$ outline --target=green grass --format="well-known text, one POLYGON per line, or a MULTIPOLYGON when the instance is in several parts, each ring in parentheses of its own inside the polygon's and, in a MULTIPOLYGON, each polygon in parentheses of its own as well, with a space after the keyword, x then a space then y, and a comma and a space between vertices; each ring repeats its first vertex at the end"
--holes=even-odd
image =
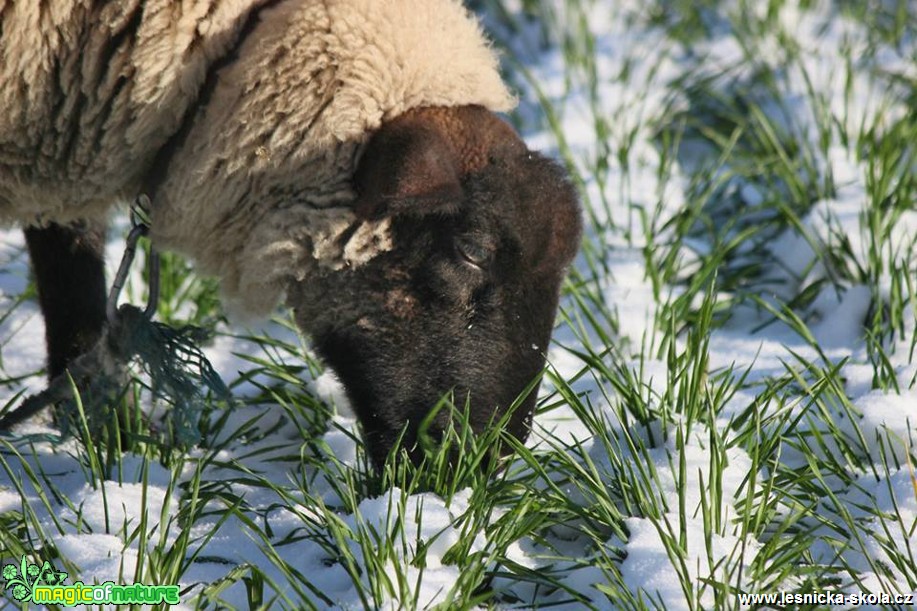
MULTIPOLYGON (((457 427, 418 469, 391 461, 381 475, 373 472, 351 429, 313 383, 324 371, 282 316, 276 337, 253 333, 239 339, 251 348, 231 410, 215 400, 204 411, 197 448, 180 452, 142 420, 129 440, 95 433, 84 416, 77 419, 74 438, 58 446, 41 437, 0 443, 0 491, 20 496, 21 504, 0 514, 0 558, 40 557, 77 577, 81 571, 60 551, 65 535, 109 533, 136 559, 122 580, 162 583, 197 581, 183 595, 191 608, 213 609, 241 599, 248 609, 325 607, 339 602, 324 580, 330 566, 354 607, 423 607, 430 592, 418 586, 441 559, 458 576, 436 593, 441 608, 571 605, 623 609, 666 608, 672 595, 687 609, 738 609, 738 593, 848 591, 899 593, 917 590, 916 412, 903 427, 870 425, 855 400, 851 385, 900 395, 917 387, 917 234, 899 229, 917 207, 917 83, 874 60, 886 48, 915 49, 915 26, 903 0, 865 11, 858 3, 838 2, 834 19, 851 16, 863 38, 844 43, 840 93, 826 89, 783 15, 790 3, 662 2, 631 10, 615 4, 623 36, 636 32, 655 37, 650 60, 636 56, 609 67, 600 61, 610 39, 592 30, 601 2, 521 2, 522 13, 496 0, 475 2, 503 51, 508 78, 520 87, 523 104, 513 121, 527 132, 546 130, 583 195, 587 228, 581 257, 566 283, 555 349, 539 405, 539 430, 526 446, 494 432, 474 440, 457 427), (864 286, 867 294, 856 348, 842 355, 823 342, 832 296, 851 297, 864 286), (643 328, 608 294, 625 258, 643 266, 642 287, 654 298, 643 328), (669 595, 637 590, 631 560, 645 552, 634 540, 637 533, 655 545, 672 577, 669 595), (722 354, 730 333, 773 338, 784 351, 734 363, 722 354), (824 204, 850 197, 849 177, 833 156, 839 150, 864 173, 853 235, 846 208, 824 204), (696 54, 726 31, 737 41, 732 63, 712 70, 696 54), (125 516, 117 500, 126 483, 139 485, 141 515, 125 516), (884 97, 862 111, 857 96, 870 78, 880 80, 884 97), (560 62, 559 87, 546 87, 541 52, 560 62), (240 563, 222 537, 239 529, 249 561, 240 563), (450 509, 448 524, 426 524, 423 504, 450 509), (563 122, 576 111, 593 137, 580 140, 563 122), (87 490, 110 503, 103 515, 86 515, 87 490), (774 254, 775 243, 797 247, 801 257, 783 262, 774 254), (89 489, 61 488, 67 473, 78 473, 89 489), (513 447, 513 458, 494 460, 494 446, 513 447), (577 433, 551 431, 551 424, 572 422, 577 433), (357 445, 355 461, 333 453, 357 445), (389 519, 375 520, 380 503, 389 519)), ((165 263, 162 318, 226 330, 213 282, 200 279, 176 256, 165 263)), ((0 303, 0 324, 35 293, 31 288, 0 303)), ((144 396, 143 382, 135 382, 125 396, 144 396)), ((0 375, 0 386, 17 387, 19 380, 0 375)), ((136 300, 145 293, 140 282, 127 293, 136 300)))

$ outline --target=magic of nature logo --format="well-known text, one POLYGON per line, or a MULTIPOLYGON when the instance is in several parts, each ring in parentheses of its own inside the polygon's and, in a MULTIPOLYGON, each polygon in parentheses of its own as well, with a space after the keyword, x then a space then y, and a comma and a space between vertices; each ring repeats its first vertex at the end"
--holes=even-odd
POLYGON ((110 581, 99 584, 84 584, 78 581, 71 585, 63 583, 68 579, 68 573, 55 569, 47 560, 42 564, 30 563, 24 554, 18 566, 12 563, 4 565, 2 569, 2 576, 6 583, 3 588, 18 603, 53 604, 68 607, 82 605, 115 604, 167 604, 172 605, 180 603, 178 585, 149 585, 138 583, 129 585, 117 584, 110 581))

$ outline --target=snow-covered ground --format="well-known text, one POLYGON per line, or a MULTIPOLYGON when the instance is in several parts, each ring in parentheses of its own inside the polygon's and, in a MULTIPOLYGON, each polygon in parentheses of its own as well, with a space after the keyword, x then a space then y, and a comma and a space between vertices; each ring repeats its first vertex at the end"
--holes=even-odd
MULTIPOLYGON (((753 248, 773 256, 763 264, 761 303, 737 305, 728 321, 708 335, 706 371, 745 377, 715 415, 681 428, 677 415, 645 427, 662 435, 644 450, 600 444, 570 406, 539 415, 530 445, 577 442, 609 489, 617 485, 622 463, 651 474, 659 515, 628 514, 622 531, 604 533, 605 546, 583 543, 577 523, 567 533, 553 528, 550 542, 523 535, 506 551, 505 558, 534 572, 551 573, 561 587, 551 590, 518 577, 519 569, 498 574, 490 584, 504 606, 561 604, 577 591, 599 608, 616 608, 612 592, 622 587, 667 610, 736 605, 716 598, 713 588, 686 593, 683 585, 713 578, 743 592, 761 567, 755 560, 770 540, 751 527, 735 505, 753 489, 764 498, 777 492, 764 487, 773 466, 756 463, 747 446, 736 444, 714 457, 711 438, 730 438, 736 421, 752 413, 780 414, 765 426, 791 426, 810 451, 787 448, 777 458, 782 469, 812 470, 811 455, 831 461, 851 448, 863 470, 848 469, 829 487, 836 498, 826 499, 808 560, 847 567, 836 585, 838 591, 917 593, 914 569, 899 558, 917 559, 917 486, 912 466, 917 440, 917 363, 914 359, 915 294, 901 307, 903 330, 885 345, 887 381, 880 390, 864 336, 864 320, 904 273, 916 285, 917 200, 896 220, 885 247, 888 260, 904 266, 870 280, 817 283, 836 274, 819 250, 846 237, 852 259, 867 266, 872 238, 865 223, 871 190, 871 169, 854 143, 819 130, 826 111, 852 133, 869 123, 880 130, 914 110, 893 83, 917 79, 917 41, 905 35, 898 46, 876 43, 865 24, 846 18, 831 3, 776 8, 769 29, 749 39, 733 28, 745 11, 766 11, 769 3, 722 2, 718 11, 704 14, 706 35, 678 41, 665 17, 651 20, 643 2, 554 3, 558 25, 520 21, 511 33, 494 17, 491 24, 513 58, 506 66, 521 94, 517 120, 532 147, 567 153, 578 172, 591 211, 589 241, 603 253, 601 267, 579 259, 582 275, 613 313, 615 350, 645 390, 647 410, 660 409, 671 381, 687 374, 660 355, 662 308, 685 290, 684 277, 656 286, 645 255, 675 231, 664 227, 695 195, 700 173, 717 173, 722 197, 753 208, 772 195, 766 177, 752 177, 687 142, 675 160, 661 152, 659 119, 694 110, 689 84, 698 83, 727 97, 740 88, 782 133, 814 151, 804 171, 831 178, 832 192, 816 198, 798 225, 753 248), (808 362, 838 369, 844 400, 817 402, 800 376, 797 389, 775 394, 767 384, 808 362), (809 339, 789 322, 774 322, 767 308, 791 299, 812 285, 815 297, 798 312, 808 323, 809 339), (592 60, 572 65, 577 39, 560 44, 573 23, 587 23, 594 45, 581 53, 592 60), (854 441, 842 450, 818 428, 828 419, 854 441), (706 508, 714 459, 722 506, 706 508), (550 103, 557 129, 549 129, 538 95, 550 103), (620 583, 598 566, 616 562, 620 583), (673 559, 668 538, 678 540, 684 555, 673 559), (643 232, 641 211, 660 229, 643 232), (757 81, 763 72, 774 77, 766 86, 757 81)), ((447 552, 461 541, 467 554, 489 553, 487 533, 462 528, 474 492, 465 489, 448 502, 432 493, 410 495, 396 488, 376 497, 359 499, 353 511, 330 475, 300 460, 301 430, 277 409, 258 424, 271 433, 260 439, 228 440, 201 473, 190 459, 176 471, 132 455, 125 457, 118 482, 89 482, 76 440, 57 445, 37 437, 0 446, 0 515, 31 512, 59 553, 55 566, 67 565, 83 582, 132 582, 150 547, 168 551, 184 528, 176 512, 183 486, 197 479, 239 501, 237 511, 199 515, 189 530, 196 556, 179 574, 182 587, 216 583, 239 566, 255 565, 280 588, 291 581, 285 571, 302 573, 319 591, 287 589, 285 606, 363 608, 373 571, 358 571, 329 555, 327 541, 344 531, 354 567, 366 566, 369 542, 397 530, 400 542, 381 571, 405 582, 413 597, 388 596, 392 608, 440 604, 463 575, 447 552), (314 507, 291 491, 287 498, 245 479, 243 468, 282 488, 304 480, 325 507, 314 507)), ((27 287, 27 260, 18 230, 0 230, 0 406, 42 386, 43 326, 35 301, 17 299, 27 287)), ((556 373, 585 395, 600 420, 622 428, 620 399, 610 385, 575 356, 596 338, 572 324, 559 328, 548 359, 556 373)), ((357 465, 355 422, 332 375, 324 374, 309 382, 311 393, 337 406, 334 425, 307 453, 333 455, 342 466, 357 465)), ((227 382, 254 367, 244 355, 265 358, 265 348, 228 328, 205 352, 227 382)), ((699 240, 680 249, 680 269, 690 271, 711 246, 699 240)), ((224 602, 244 607, 251 594, 238 579, 221 594, 224 602)), ((264 410, 240 406, 223 430, 233 431, 264 410)), ((772 583, 773 591, 799 588, 806 575, 790 573, 772 583)), ((296 346, 300 340, 280 325, 268 324, 267 331, 296 346)), ((26 424, 16 434, 26 436, 52 432, 43 424, 26 424)), ((567 299, 564 309, 574 321, 581 305, 567 299)), ((120 238, 113 234, 110 261, 119 259, 120 238)), ((248 382, 233 388, 239 396, 257 392, 248 382)), ((688 350, 686 328, 674 350, 688 350)), ((19 560, 0 548, 0 563, 19 560)), ((304 365, 284 352, 290 364, 304 365)))

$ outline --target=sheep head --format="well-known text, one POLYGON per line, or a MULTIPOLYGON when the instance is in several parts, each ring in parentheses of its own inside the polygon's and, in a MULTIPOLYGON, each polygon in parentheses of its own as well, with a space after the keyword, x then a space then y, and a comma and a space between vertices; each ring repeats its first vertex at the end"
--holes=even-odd
MULTIPOLYGON (((451 391, 455 406, 470 405, 471 425, 478 433, 506 411, 542 371, 556 313, 560 284, 580 242, 581 220, 576 194, 558 165, 528 149, 508 125, 481 107, 417 109, 388 122, 372 136, 359 162, 354 180, 359 197, 354 205, 358 218, 370 221, 389 218, 393 248, 358 267, 320 273, 290 287, 287 294, 301 328, 313 337, 316 349, 340 377, 362 425, 365 443, 375 464, 380 467, 404 430, 402 443, 416 462, 418 428, 443 395, 451 391)), ((536 398, 533 390, 508 417, 508 432, 521 439, 527 435, 536 398)), ((446 409, 433 416, 432 436, 446 427, 451 414, 446 409)))

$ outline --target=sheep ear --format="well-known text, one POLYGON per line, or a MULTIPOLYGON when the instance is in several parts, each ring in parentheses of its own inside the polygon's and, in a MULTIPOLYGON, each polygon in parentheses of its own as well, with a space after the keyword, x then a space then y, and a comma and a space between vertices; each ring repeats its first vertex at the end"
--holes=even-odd
POLYGON ((456 211, 463 194, 460 178, 461 164, 447 137, 442 131, 415 118, 404 117, 390 122, 374 134, 363 153, 354 175, 354 182, 358 195, 354 210, 358 217, 366 219, 377 219, 385 216, 405 214, 423 216, 430 214, 447 214, 456 211))

